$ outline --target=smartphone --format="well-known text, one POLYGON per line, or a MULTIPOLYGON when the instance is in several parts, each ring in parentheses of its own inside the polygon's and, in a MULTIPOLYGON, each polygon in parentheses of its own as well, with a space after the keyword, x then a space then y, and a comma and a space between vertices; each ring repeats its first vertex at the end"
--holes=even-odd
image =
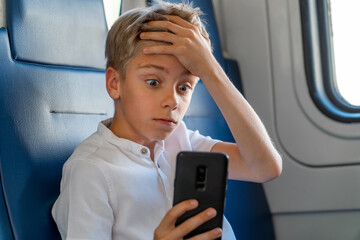
POLYGON ((217 227, 222 228, 223 216, 225 204, 225 200, 227 185, 228 159, 227 155, 222 153, 198 152, 181 152, 177 155, 176 172, 174 186, 174 196, 173 205, 188 199, 195 199, 199 202, 199 206, 195 209, 187 212, 179 218, 176 223, 176 226, 180 224, 189 218, 210 207, 216 208, 217 213, 216 217, 206 222, 190 233, 184 238, 189 238, 196 235, 210 230, 217 227))

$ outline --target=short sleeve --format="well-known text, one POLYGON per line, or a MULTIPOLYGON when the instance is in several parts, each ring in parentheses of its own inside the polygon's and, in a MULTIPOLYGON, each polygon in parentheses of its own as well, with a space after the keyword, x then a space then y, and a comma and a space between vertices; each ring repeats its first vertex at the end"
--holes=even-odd
POLYGON ((216 143, 217 143, 222 141, 218 140, 213 139, 209 136, 204 136, 199 133, 199 131, 194 131, 187 129, 187 134, 189 138, 193 151, 200 151, 209 152, 216 143))
POLYGON ((62 182, 61 183, 61 192, 59 197, 55 203, 52 210, 52 214, 60 232, 62 239, 111 239, 114 217, 111 205, 110 196, 110 189, 109 184, 106 179, 103 172, 94 164, 88 161, 80 160, 72 160, 64 166, 62 182))

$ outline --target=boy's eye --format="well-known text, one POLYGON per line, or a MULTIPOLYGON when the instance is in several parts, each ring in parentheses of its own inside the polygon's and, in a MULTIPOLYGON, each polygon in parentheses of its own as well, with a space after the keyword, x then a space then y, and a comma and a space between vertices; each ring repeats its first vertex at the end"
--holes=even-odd
POLYGON ((154 87, 159 85, 159 81, 154 79, 150 79, 145 81, 151 86, 155 86, 154 87))
POLYGON ((185 92, 191 88, 190 86, 186 85, 181 85, 178 87, 180 91, 185 92))

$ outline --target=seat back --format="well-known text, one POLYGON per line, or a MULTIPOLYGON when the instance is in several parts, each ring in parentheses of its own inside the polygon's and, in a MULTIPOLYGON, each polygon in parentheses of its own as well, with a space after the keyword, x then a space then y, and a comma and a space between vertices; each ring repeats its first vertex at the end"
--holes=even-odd
POLYGON ((12 233, 11 230, 10 222, 6 206, 5 201, 3 194, 1 182, 0 183, 0 239, 14 240, 12 233))
MULTIPOLYGON (((228 183, 228 190, 226 204, 225 214, 231 224, 238 239, 255 240, 260 239, 272 240, 275 239, 271 215, 263 188, 261 184, 230 180, 228 183)), ((233 142, 234 140, 225 120, 213 99, 202 82, 199 82, 195 89, 192 101, 185 117, 185 121, 189 129, 198 130, 203 134, 211 136, 213 138, 225 141, 233 142)), ((210 36, 214 55, 236 87, 242 92, 240 73, 238 65, 235 60, 224 59, 222 53, 220 40, 214 11, 212 1, 208 0, 192 0, 195 7, 199 7, 204 12, 205 26, 210 36)), ((165 0, 169 2, 180 3, 183 0, 165 0)), ((147 0, 150 4, 155 1, 147 0)))
POLYGON ((100 121, 113 115, 113 103, 106 93, 104 68, 105 68, 104 46, 107 32, 102 0, 74 0, 70 1, 48 0, 7 0, 7 28, 0 28, 0 173, 3 193, 0 197, 1 225, 8 217, 10 229, 1 227, 0 236, 5 235, 4 239, 61 239, 51 215, 51 208, 59 193, 62 165, 80 142, 96 130, 97 125, 100 121), (3 216, 3 208, 6 208, 8 215, 3 216))

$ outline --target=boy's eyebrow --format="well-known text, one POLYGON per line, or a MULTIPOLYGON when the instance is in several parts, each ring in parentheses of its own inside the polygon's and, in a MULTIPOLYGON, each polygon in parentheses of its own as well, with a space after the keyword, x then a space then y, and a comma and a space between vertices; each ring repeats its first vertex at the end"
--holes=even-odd
MULTIPOLYGON (((159 70, 164 71, 167 73, 169 73, 168 69, 162 66, 161 66, 154 64, 148 63, 150 64, 139 64, 136 69, 147 68, 154 68, 159 70)), ((184 73, 183 71, 182 75, 186 75, 190 74, 191 76, 191 74, 188 70, 184 70, 184 73)))
POLYGON ((159 70, 164 71, 168 73, 168 71, 165 67, 153 64, 141 64, 135 69, 148 68, 154 68, 159 70))

